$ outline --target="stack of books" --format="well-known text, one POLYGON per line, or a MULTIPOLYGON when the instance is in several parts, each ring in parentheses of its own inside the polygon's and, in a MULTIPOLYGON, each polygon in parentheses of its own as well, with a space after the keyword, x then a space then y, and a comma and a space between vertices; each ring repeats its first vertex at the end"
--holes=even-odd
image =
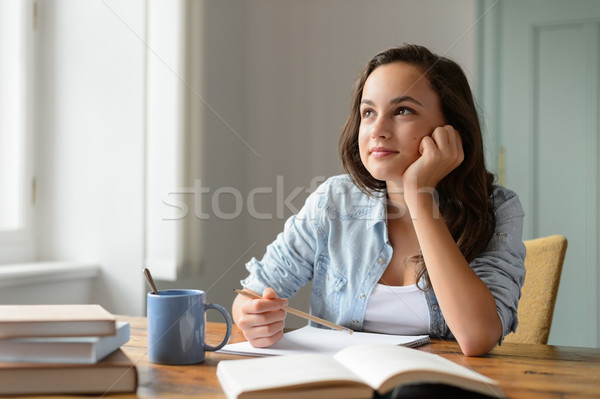
POLYGON ((102 394, 136 392, 138 380, 136 367, 129 357, 122 351, 121 346, 130 340, 130 325, 125 322, 118 322, 114 316, 99 305, 0 305, 0 395, 63 394, 102 394))

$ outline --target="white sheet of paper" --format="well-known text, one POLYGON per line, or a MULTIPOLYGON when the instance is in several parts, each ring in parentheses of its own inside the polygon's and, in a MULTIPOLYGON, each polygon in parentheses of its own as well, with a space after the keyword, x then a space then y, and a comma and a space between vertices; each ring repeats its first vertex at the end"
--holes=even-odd
POLYGON ((394 335, 360 332, 355 332, 351 334, 339 331, 314 327, 308 325, 299 329, 285 333, 283 338, 275 344, 267 348, 254 348, 247 341, 226 345, 216 352, 233 354, 257 356, 290 355, 308 353, 319 353, 332 355, 345 348, 350 346, 369 343, 384 343, 412 347, 421 345, 429 342, 429 335, 412 336, 394 335))

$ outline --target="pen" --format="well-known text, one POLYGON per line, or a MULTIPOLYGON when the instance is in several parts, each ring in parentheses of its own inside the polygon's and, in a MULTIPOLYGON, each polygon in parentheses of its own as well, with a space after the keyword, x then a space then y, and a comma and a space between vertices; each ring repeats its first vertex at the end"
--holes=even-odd
MULTIPOLYGON (((354 331, 348 328, 320 318, 290 307, 284 309, 287 312, 308 320, 315 322, 322 325, 336 330, 345 332, 351 335, 354 331)), ((234 289, 235 292, 244 296, 255 299, 264 299, 260 295, 255 292, 251 291, 247 289, 243 290, 234 289)))

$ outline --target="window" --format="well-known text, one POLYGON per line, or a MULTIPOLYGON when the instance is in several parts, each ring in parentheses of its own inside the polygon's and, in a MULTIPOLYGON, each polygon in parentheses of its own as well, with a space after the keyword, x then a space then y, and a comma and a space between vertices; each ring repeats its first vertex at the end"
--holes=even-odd
POLYGON ((202 121, 201 112, 190 112, 191 98, 197 95, 193 86, 203 71, 195 62, 202 62, 198 42, 202 37, 194 34, 192 20, 202 21, 202 2, 183 2, 156 0, 147 2, 147 38, 146 147, 146 197, 146 248, 145 265, 151 269, 155 279, 174 281, 181 277, 200 273, 202 265, 202 246, 203 223, 195 218, 192 212, 186 213, 187 217, 181 217, 178 205, 182 196, 188 200, 195 191, 194 182, 185 184, 185 173, 191 169, 191 160, 184 149, 192 146, 192 132, 199 132, 202 121))
POLYGON ((31 1, 11 0, 1 0, 0 5, 0 184, 0 263, 29 260, 33 257, 31 223, 32 193, 33 180, 31 172, 30 139, 31 119, 31 97, 29 93, 32 86, 32 69, 31 44, 35 18, 35 3, 31 1))

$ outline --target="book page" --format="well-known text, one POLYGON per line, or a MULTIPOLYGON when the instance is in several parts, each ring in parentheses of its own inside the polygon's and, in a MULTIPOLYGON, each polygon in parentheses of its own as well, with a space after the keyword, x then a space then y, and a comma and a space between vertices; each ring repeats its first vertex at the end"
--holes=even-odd
POLYGON ((288 390, 318 386, 363 386, 369 392, 373 392, 360 379, 330 356, 314 354, 308 355, 284 356, 237 360, 222 360, 217 367, 217 374, 222 386, 228 397, 237 397, 243 392, 259 391, 280 389, 284 387, 288 390))
POLYGON ((343 349, 351 346, 369 343, 384 343, 393 345, 416 346, 429 342, 428 335, 410 336, 357 332, 350 334, 339 331, 308 326, 285 333, 283 339, 268 348, 254 348, 247 342, 229 344, 217 352, 235 354, 259 356, 288 355, 307 353, 319 353, 332 355, 343 349))
POLYGON ((405 347, 373 344, 368 344, 345 349, 333 357, 359 376, 374 389, 383 393, 397 385, 408 382, 414 383, 423 382, 450 384, 488 394, 501 395, 502 391, 498 386, 497 382, 470 369, 437 355, 405 347))

